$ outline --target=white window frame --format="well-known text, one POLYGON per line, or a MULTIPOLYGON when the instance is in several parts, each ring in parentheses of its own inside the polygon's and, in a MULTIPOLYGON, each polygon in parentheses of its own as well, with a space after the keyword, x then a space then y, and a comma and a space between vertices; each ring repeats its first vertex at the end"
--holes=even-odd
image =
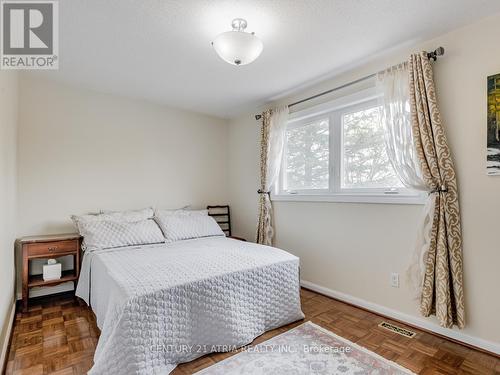
POLYGON ((354 110, 358 105, 361 109, 368 102, 377 103, 378 97, 374 87, 356 93, 290 114, 287 126, 301 126, 306 122, 323 119, 328 116, 330 129, 329 136, 329 148, 330 152, 329 163, 329 189, 307 189, 288 191, 282 189, 286 167, 286 143, 285 143, 279 178, 272 191, 271 199, 275 201, 296 201, 329 202, 373 203, 394 204, 425 204, 427 194, 405 188, 384 189, 380 188, 341 188, 341 171, 343 162, 342 147, 343 128, 341 121, 342 114, 354 110))

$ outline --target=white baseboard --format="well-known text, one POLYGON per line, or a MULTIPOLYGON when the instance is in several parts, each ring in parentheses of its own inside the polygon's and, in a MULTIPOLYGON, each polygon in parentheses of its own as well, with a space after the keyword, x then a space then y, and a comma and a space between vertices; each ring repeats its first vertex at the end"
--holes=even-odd
POLYGON ((438 325, 423 318, 421 318, 397 311, 350 295, 321 286, 305 280, 301 280, 301 286, 311 290, 325 295, 380 314, 412 325, 447 337, 476 347, 500 355, 500 344, 469 335, 456 330, 441 327, 438 325))
MULTIPOLYGON (((70 281, 58 285, 46 287, 35 287, 30 289, 29 293, 29 297, 31 298, 65 292, 74 290, 74 285, 72 281, 70 281)), ((22 297, 21 293, 17 293, 16 299, 21 301, 22 297)))
POLYGON ((6 362, 8 354, 7 352, 9 344, 10 337, 12 332, 14 318, 15 314, 16 306, 15 300, 12 304, 9 315, 8 314, 8 319, 6 323, 8 324, 4 339, 2 344, 0 356, 0 372, 6 371, 5 370, 6 362))

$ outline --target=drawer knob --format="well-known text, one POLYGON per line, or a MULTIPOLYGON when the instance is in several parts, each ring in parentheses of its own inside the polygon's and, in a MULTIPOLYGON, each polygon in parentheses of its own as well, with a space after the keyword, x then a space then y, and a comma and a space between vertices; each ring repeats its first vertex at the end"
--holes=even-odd
POLYGON ((48 251, 56 251, 57 249, 57 247, 50 247, 49 246, 48 251))

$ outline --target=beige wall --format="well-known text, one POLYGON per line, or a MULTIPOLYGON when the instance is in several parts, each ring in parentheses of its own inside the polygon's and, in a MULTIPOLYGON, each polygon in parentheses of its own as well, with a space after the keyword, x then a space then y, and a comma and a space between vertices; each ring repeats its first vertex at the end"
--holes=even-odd
POLYGON ((16 213, 16 155, 18 88, 17 73, 2 71, 0 75, 0 260, 0 367, 3 366, 3 357, 8 339, 7 337, 10 315, 14 301, 14 249, 16 213))
POLYGON ((28 235, 74 231, 69 215, 108 209, 112 210, 138 208, 149 206, 174 207, 190 204, 196 206, 225 202, 227 198, 227 122, 220 119, 168 108, 145 102, 78 89, 35 78, 31 74, 20 79, 19 152, 19 206, 18 235, 28 235))
MULTIPOLYGON (((404 60, 410 52, 445 46, 446 54, 434 66, 439 101, 450 145, 455 159, 460 186, 464 245, 464 270, 467 325, 462 334, 500 345, 500 298, 497 290, 500 286, 500 242, 498 236, 498 224, 500 220, 500 178, 486 176, 486 77, 500 72, 500 49, 497 44, 500 33, 500 16, 495 16, 432 40, 382 55, 358 68, 281 101, 287 103, 369 74, 404 60)), ((399 205, 302 202, 275 202, 277 245, 301 257, 301 277, 309 282, 415 317, 419 316, 416 302, 412 299, 403 275, 412 253, 416 227, 422 206, 399 205), (399 272, 401 276, 401 288, 390 288, 390 272, 399 272)), ((230 160, 231 201, 235 223, 235 234, 254 239, 257 210, 259 123, 253 120, 253 112, 232 121, 230 128, 230 160)))
MULTIPOLYGON (((108 95, 67 86, 42 79, 31 73, 20 77, 20 94, 18 169, 19 182, 17 236, 71 232, 75 231, 69 215, 106 210, 132 209, 150 206, 172 208, 190 204, 196 207, 227 202, 227 154, 228 125, 226 120, 169 108, 142 101, 108 95)), ((33 268, 35 273, 42 272, 36 263, 33 268)), ((69 263, 63 261, 63 266, 70 267, 69 263)))

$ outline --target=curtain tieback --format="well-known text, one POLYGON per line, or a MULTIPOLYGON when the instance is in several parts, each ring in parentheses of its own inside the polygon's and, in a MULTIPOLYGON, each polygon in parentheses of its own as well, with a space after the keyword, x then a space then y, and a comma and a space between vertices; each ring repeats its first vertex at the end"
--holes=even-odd
POLYGON ((435 193, 444 193, 448 192, 448 190, 446 186, 445 185, 441 185, 443 186, 434 189, 429 192, 429 195, 435 193))
POLYGON ((270 196, 271 191, 270 193, 270 191, 265 191, 261 189, 260 189, 256 192, 259 194, 266 194, 270 196))

